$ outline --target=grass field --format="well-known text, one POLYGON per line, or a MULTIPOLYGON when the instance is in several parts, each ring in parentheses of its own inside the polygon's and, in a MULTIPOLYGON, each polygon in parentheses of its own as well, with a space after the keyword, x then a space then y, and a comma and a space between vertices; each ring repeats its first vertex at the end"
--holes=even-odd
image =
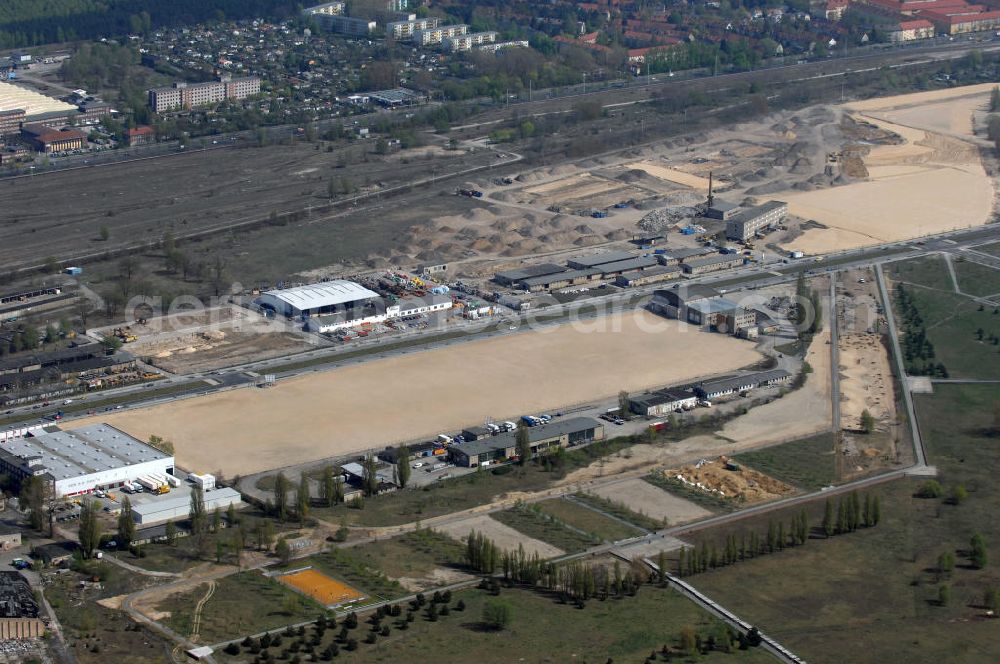
POLYGON ((570 526, 591 534, 604 541, 611 542, 627 538, 641 534, 642 530, 608 518, 593 510, 565 499, 557 498, 540 502, 535 504, 542 512, 551 516, 570 526))
MULTIPOLYGON (((205 604, 202 613, 200 632, 202 643, 213 643, 238 635, 251 634, 314 618, 323 611, 321 606, 278 582, 255 571, 231 575, 217 580, 217 590, 205 604)), ((206 595, 207 585, 201 584, 192 591, 171 596, 157 606, 158 610, 170 612, 171 616, 164 621, 167 626, 181 634, 190 634, 195 606, 206 595)))
POLYGON ((593 507, 600 511, 621 519, 647 531, 657 530, 663 527, 663 523, 658 520, 631 510, 623 504, 594 494, 581 492, 574 495, 574 499, 593 507))
POLYGON ((554 517, 528 505, 520 505, 512 509, 491 513, 492 518, 532 538, 537 539, 552 545, 568 553, 580 552, 601 542, 599 537, 583 533, 566 525, 554 517))
POLYGON ((833 484, 836 480, 833 433, 826 433, 809 438, 759 450, 747 452, 734 456, 734 460, 780 480, 803 489, 816 489, 833 484))
MULTIPOLYGON (((951 378, 994 378, 1000 375, 1000 345, 993 345, 985 339, 992 333, 1000 337, 1000 313, 994 314, 991 308, 983 307, 970 299, 951 292, 942 292, 912 286, 909 291, 925 325, 927 337, 933 345, 936 353, 935 361, 944 363, 951 378), (984 341, 976 340, 978 328, 984 330, 984 341)), ((945 269, 942 264, 939 269, 943 273, 945 269)))
MULTIPOLYGON (((134 624, 124 613, 96 604, 96 600, 134 592, 149 583, 147 579, 105 562, 91 562, 87 569, 95 571, 102 577, 100 586, 82 588, 79 583, 86 577, 75 572, 50 576, 44 587, 45 596, 52 605, 73 655, 80 664, 105 664, 111 660, 125 664, 156 663, 166 664, 171 661, 165 649, 165 642, 146 630, 131 631, 134 624)), ((15 654, 11 662, 20 661, 15 654)))
POLYGON ((981 252, 1000 257, 1000 242, 993 243, 982 245, 975 247, 976 250, 981 252))
MULTIPOLYGON (((378 637, 375 644, 362 642, 370 627, 365 621, 349 634, 358 641, 357 650, 350 652, 341 643, 336 661, 358 664, 372 662, 435 662, 441 664, 463 664, 472 661, 482 664, 498 664, 512 662, 574 662, 600 664, 607 662, 641 662, 654 650, 678 644, 681 630, 688 625, 704 638, 720 630, 719 623, 673 591, 645 585, 636 596, 604 601, 591 600, 583 611, 541 593, 516 588, 503 590, 498 599, 510 606, 510 623, 504 631, 486 630, 481 623, 483 605, 492 597, 483 590, 470 590, 454 594, 450 613, 430 622, 421 610, 406 631, 398 630, 395 619, 382 622, 391 626, 389 636, 378 637), (459 599, 466 605, 464 611, 453 610, 459 599)), ((759 649, 729 653, 713 652, 697 658, 699 662, 769 663, 774 661, 769 654, 759 649)), ((308 629, 303 637, 282 636, 282 647, 269 649, 269 653, 276 657, 299 638, 312 645, 315 629, 308 629)), ((314 648, 319 654, 332 642, 340 628, 329 628, 314 648)), ((253 656, 243 653, 232 657, 218 651, 215 655, 225 662, 247 661, 253 656)), ((675 661, 693 661, 678 655, 675 661)))
MULTIPOLYGON (((989 547, 1000 541, 1000 524, 993 516, 1000 507, 1000 489, 994 480, 998 466, 995 443, 999 435, 996 416, 1000 385, 936 385, 934 395, 915 395, 919 422, 928 450, 929 462, 939 468, 939 480, 948 492, 957 483, 966 487, 970 497, 958 506, 942 500, 914 498, 923 481, 915 479, 888 483, 873 490, 881 496, 883 520, 879 527, 825 540, 812 540, 808 545, 690 578, 698 588, 779 639, 810 662, 878 661, 937 662, 994 662, 1000 655, 993 622, 983 619, 982 598, 985 589, 1000 587, 1000 573, 995 562, 980 570, 971 568, 966 554, 972 534, 980 531, 989 547), (954 571, 940 578, 936 569, 938 555, 951 551, 956 562, 954 571), (949 585, 952 599, 947 606, 937 606, 938 586, 949 585)), ((812 505, 811 523, 818 524, 823 505, 812 505)))
POLYGON ((358 551, 353 548, 334 548, 327 552, 297 561, 293 561, 291 568, 310 565, 318 570, 343 581, 361 591, 370 598, 382 599, 405 595, 405 590, 397 581, 389 577, 373 553, 366 551, 358 551))
POLYGON ((962 261, 955 261, 953 265, 955 269, 959 286, 962 292, 983 297, 1000 293, 1000 270, 966 260, 962 261))
POLYGON ((937 255, 930 255, 919 258, 891 263, 890 268, 894 280, 922 286, 929 288, 953 292, 953 285, 943 258, 937 255))

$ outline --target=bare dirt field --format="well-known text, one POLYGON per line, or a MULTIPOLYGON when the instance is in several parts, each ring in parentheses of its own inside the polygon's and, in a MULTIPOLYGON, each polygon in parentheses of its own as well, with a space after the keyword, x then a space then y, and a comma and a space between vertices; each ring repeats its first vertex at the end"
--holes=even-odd
POLYGON ((623 504, 630 510, 665 522, 671 525, 689 522, 710 515, 709 511, 695 504, 667 492, 641 479, 636 478, 610 484, 593 489, 592 493, 611 501, 623 504))
POLYGON ((731 441, 733 450, 762 444, 805 437, 831 426, 832 411, 831 404, 831 375, 830 334, 828 326, 814 337, 806 355, 806 360, 813 370, 807 377, 803 386, 770 403, 753 408, 746 414, 729 422, 716 434, 731 441))
POLYGON ((436 529, 456 539, 466 538, 472 531, 483 534, 494 542, 502 550, 515 551, 522 545, 526 554, 531 555, 537 552, 541 558, 546 559, 561 555, 565 552, 547 543, 531 538, 516 530, 491 518, 487 514, 460 519, 436 527, 436 529))
POLYGON ((667 167, 648 161, 642 161, 628 164, 629 168, 641 170, 655 177, 671 182, 684 185, 707 193, 709 184, 707 179, 672 168, 667 167))
POLYGON ((828 228, 809 230, 783 247, 818 254, 985 223, 993 207, 994 185, 984 168, 979 153, 980 140, 973 138, 974 117, 986 104, 993 84, 870 100, 844 105, 844 111, 903 137, 905 141, 902 145, 875 145, 863 159, 869 174, 869 179, 830 189, 790 193, 782 197, 789 202, 791 214, 818 222, 828 228))
POLYGON ((727 458, 723 456, 712 460, 702 460, 694 464, 668 470, 664 474, 670 478, 684 478, 680 481, 706 492, 744 504, 749 504, 773 499, 793 493, 796 489, 789 485, 751 468, 742 467, 732 470, 726 468, 727 458))
POLYGON ((228 475, 244 474, 381 447, 475 424, 488 416, 511 418, 530 411, 552 409, 615 394, 621 389, 636 390, 713 375, 755 362, 759 357, 752 343, 699 330, 638 311, 579 323, 561 325, 390 358, 282 381, 270 389, 240 389, 107 416, 101 418, 144 440, 154 433, 174 442, 179 465, 192 470, 221 469, 228 475))

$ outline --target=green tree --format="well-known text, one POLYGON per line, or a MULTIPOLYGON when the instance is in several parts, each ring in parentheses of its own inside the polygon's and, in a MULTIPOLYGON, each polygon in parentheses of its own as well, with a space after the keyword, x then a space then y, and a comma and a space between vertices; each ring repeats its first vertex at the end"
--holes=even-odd
POLYGON ((686 625, 681 628, 680 637, 680 647, 683 652, 689 655, 693 655, 697 652, 698 640, 694 627, 686 625))
POLYGON ((99 234, 101 241, 107 242, 110 238, 111 235, 110 230, 107 225, 102 225, 99 230, 99 234))
POLYGON ((949 498, 949 502, 954 505, 961 505, 968 497, 968 492, 963 484, 957 484, 952 487, 949 498))
POLYGON ((377 462, 375 456, 369 452, 364 458, 362 465, 362 485, 364 496, 373 496, 377 494, 378 490, 379 480, 377 474, 377 462))
POLYGON ((938 604, 943 607, 948 606, 949 602, 950 604, 951 594, 950 587, 946 584, 944 584, 939 587, 938 592, 938 604))
POLYGON ((1000 111, 1000 86, 994 87, 991 93, 989 106, 990 112, 995 112, 1000 111))
POLYGON ((405 488, 409 482, 411 473, 410 462, 410 455, 407 445, 403 445, 398 448, 397 452, 396 473, 400 488, 405 488))
POLYGON ((194 537, 202 535, 206 532, 208 527, 206 510, 204 502, 204 491, 199 487, 192 487, 190 495, 190 501, 189 516, 191 533, 194 537))
POLYGON ((283 523, 287 518, 288 506, 288 498, 289 484, 287 478, 280 471, 276 476, 273 490, 274 496, 274 512, 283 523))
POLYGON ((829 499, 825 500, 824 515, 822 523, 822 528, 825 536, 829 538, 834 534, 834 528, 835 524, 834 519, 834 510, 833 505, 829 499))
POLYGON ((954 556, 949 550, 939 555, 937 563, 937 570, 939 574, 944 575, 951 573, 954 568, 954 556))
POLYGON ((334 472, 333 466, 328 465, 323 468, 322 485, 322 496, 323 504, 328 507, 332 507, 338 502, 336 498, 336 490, 334 472))
POLYGON ((482 621, 484 625, 490 629, 499 631, 505 629, 509 624, 512 618, 512 609, 510 604, 502 600, 496 599, 489 599, 484 603, 482 614, 482 621))
POLYGON ((992 587, 984 590, 982 603, 984 608, 990 611, 996 612, 1000 603, 998 600, 998 593, 997 589, 992 587))
POLYGON ((981 569, 985 567, 988 559, 985 540, 980 533, 975 533, 970 541, 970 562, 974 568, 981 569))
POLYGON ((50 520, 46 508, 46 482, 41 476, 31 476, 22 481, 19 497, 19 504, 22 510, 27 511, 31 528, 37 531, 42 531, 50 520))
POLYGON ((631 419, 631 414, 629 393, 624 390, 619 392, 618 396, 619 416, 623 419, 627 420, 631 419))
POLYGON ((861 415, 861 430, 866 434, 870 434, 874 432, 875 428, 875 419, 867 409, 864 409, 861 415))
POLYGON ((78 534, 81 548, 81 552, 84 558, 90 558, 98 547, 101 539, 101 526, 98 517, 100 510, 100 503, 96 501, 85 500, 81 507, 81 511, 78 534))
POLYGON ((308 475, 304 472, 300 476, 300 481, 296 496, 296 517, 301 524, 308 516, 311 500, 311 495, 308 475))
POLYGON ((135 539, 136 529, 130 499, 126 496, 122 500, 120 513, 117 520, 117 539, 120 546, 129 547, 135 539))
POLYGON ((177 529, 175 524, 173 520, 169 520, 166 524, 165 529, 165 536, 167 540, 168 546, 174 546, 176 542, 177 536, 177 529))
POLYGON ((291 549, 286 539, 284 537, 278 540, 275 550, 276 554, 283 565, 287 565, 289 563, 291 556, 291 549))
POLYGON ((531 458, 531 452, 528 427, 523 421, 518 426, 515 439, 516 447, 516 452, 518 456, 518 464, 524 466, 531 458))
POLYGON ((923 484, 918 492, 918 496, 922 498, 940 498, 943 494, 943 486, 936 480, 929 480, 923 484))

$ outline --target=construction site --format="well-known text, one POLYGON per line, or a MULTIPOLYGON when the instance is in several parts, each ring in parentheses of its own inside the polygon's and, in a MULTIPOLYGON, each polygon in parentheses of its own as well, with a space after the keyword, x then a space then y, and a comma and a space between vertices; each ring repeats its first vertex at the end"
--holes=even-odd
POLYGON ((88 330, 88 335, 98 339, 108 336, 116 337, 124 344, 124 348, 147 364, 168 373, 181 375, 208 371, 247 362, 288 355, 311 348, 307 335, 291 327, 243 307, 232 305, 223 305, 215 307, 199 307, 150 318, 139 317, 129 324, 110 326, 88 330))

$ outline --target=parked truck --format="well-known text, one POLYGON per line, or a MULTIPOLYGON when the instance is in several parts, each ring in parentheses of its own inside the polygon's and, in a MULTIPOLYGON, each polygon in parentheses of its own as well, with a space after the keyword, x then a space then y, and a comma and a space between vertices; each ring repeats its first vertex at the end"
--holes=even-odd
POLYGON ((181 486, 180 479, 172 475, 167 474, 169 475, 165 475, 165 479, 170 486, 174 488, 178 488, 181 486))
POLYGON ((166 493, 170 490, 165 481, 154 475, 144 475, 137 478, 137 482, 152 493, 159 494, 166 493))

